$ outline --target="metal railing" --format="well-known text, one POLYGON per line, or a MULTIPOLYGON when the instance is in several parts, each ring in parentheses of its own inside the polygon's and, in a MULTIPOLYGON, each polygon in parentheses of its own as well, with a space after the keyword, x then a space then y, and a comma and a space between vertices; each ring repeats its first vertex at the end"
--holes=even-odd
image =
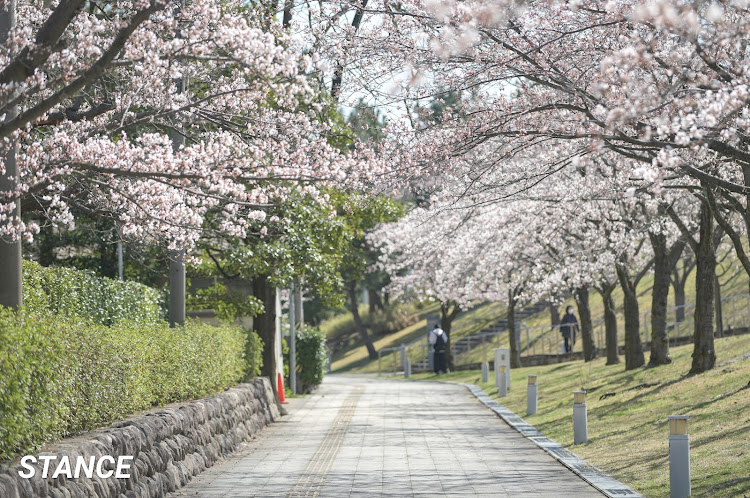
MULTIPOLYGON (((726 297, 721 299, 722 309, 722 331, 716 329, 715 334, 722 337, 724 331, 736 328, 750 327, 750 294, 741 294, 726 297)), ((694 302, 684 305, 667 307, 667 316, 673 318, 667 322, 666 328, 668 337, 671 341, 690 338, 694 335, 694 320, 693 311, 695 307, 694 302), (677 310, 682 310, 684 319, 677 322, 677 310)), ((651 326, 651 311, 647 310, 642 313, 641 328, 644 343, 650 342, 651 326)))
MULTIPOLYGON (((459 366, 479 363, 493 358, 492 348, 507 347, 508 341, 508 330, 482 332, 458 338, 451 342, 454 365, 459 366)), ((563 355, 563 339, 559 326, 542 325, 533 327, 521 321, 518 337, 521 357, 540 355, 563 355)), ((410 358, 413 371, 426 370, 430 348, 427 338, 423 336, 413 341, 394 347, 383 348, 379 351, 378 368, 379 373, 403 371, 402 359, 410 358)), ((750 327, 750 293, 725 297, 721 300, 723 329, 750 327)), ((668 307, 667 312, 672 319, 667 324, 667 333, 670 340, 693 337, 693 311, 695 303, 685 305, 668 307), (676 311, 681 308, 684 313, 684 319, 678 322, 676 318, 676 311)), ((604 319, 593 321, 593 334, 596 347, 602 351, 606 344, 604 319)), ((650 343, 650 311, 643 311, 640 328, 644 345, 650 343)), ((582 341, 579 331, 573 352, 582 351, 582 341)), ((622 338, 623 331, 621 325, 618 329, 618 335, 622 338)), ((483 320, 476 319, 468 323, 473 323, 483 320)), ((721 336, 723 331, 716 331, 717 335, 721 336)))

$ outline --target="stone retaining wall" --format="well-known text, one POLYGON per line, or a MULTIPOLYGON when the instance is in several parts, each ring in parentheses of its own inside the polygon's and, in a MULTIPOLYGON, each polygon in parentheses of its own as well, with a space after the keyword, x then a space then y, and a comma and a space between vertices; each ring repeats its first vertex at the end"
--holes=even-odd
MULTIPOLYGON (((18 460, 0 467, 0 498, 56 497, 127 497, 150 498, 162 497, 186 484, 190 479, 215 463, 218 459, 235 451, 241 443, 248 440, 265 426, 280 417, 268 378, 260 378, 250 383, 238 385, 216 396, 192 402, 166 406, 115 423, 108 427, 51 445, 43 452, 35 455, 57 455, 58 459, 51 462, 48 479, 42 479, 42 463, 33 464, 37 474, 31 479, 20 478, 19 471, 25 471, 18 460), (64 454, 68 456, 73 466, 78 456, 88 458, 109 455, 116 460, 120 456, 133 456, 129 479, 101 478, 96 475, 90 479, 82 475, 77 479, 67 479, 63 474, 52 480, 51 474, 64 454)), ((115 465, 105 465, 104 469, 114 469, 115 465)))

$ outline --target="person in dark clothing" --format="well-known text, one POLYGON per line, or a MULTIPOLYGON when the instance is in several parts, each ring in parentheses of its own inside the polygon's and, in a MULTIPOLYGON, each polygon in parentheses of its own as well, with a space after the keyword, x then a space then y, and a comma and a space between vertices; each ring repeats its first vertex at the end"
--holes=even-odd
POLYGON ((434 372, 439 375, 442 372, 448 373, 446 351, 448 339, 447 335, 437 323, 434 328, 430 333, 429 338, 429 343, 433 346, 434 354, 434 372))
POLYGON ((570 354, 575 344, 577 331, 579 330, 578 322, 574 314, 574 307, 569 305, 566 309, 566 313, 562 318, 560 324, 560 330, 564 340, 565 352, 570 354))

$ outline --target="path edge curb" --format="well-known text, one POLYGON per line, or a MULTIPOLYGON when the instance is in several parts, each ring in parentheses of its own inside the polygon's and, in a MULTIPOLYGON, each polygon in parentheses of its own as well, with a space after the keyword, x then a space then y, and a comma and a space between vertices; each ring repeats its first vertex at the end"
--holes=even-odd
POLYGON ((466 387, 477 399, 494 412, 510 426, 539 447, 563 465, 606 496, 611 498, 624 497, 644 497, 642 495, 576 455, 569 450, 550 438, 546 436, 519 416, 490 397, 482 388, 473 384, 458 382, 442 381, 448 383, 466 387))

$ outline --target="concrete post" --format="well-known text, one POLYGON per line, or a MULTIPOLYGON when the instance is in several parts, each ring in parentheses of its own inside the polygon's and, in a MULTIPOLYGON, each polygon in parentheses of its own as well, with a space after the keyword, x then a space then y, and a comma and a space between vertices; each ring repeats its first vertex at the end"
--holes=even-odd
POLYGON ((573 419, 574 431, 574 444, 582 444, 588 442, 587 431, 587 407, 585 401, 585 391, 574 391, 573 419))
POLYGON ((506 375, 505 377, 506 387, 505 385, 506 390, 510 388, 510 352, 508 348, 495 348, 494 351, 495 364, 494 362, 495 370, 495 382, 498 389, 500 388, 499 381, 499 368, 501 365, 505 366, 506 375))
POLYGON ((294 283, 292 283, 290 287, 289 312, 290 334, 289 354, 290 356, 289 360, 290 370, 290 388, 293 394, 297 394, 296 369, 296 333, 295 314, 294 283))
POLYGON ((483 362, 481 367, 482 371, 482 383, 488 383, 489 381, 489 363, 485 360, 483 362))
POLYGON ((690 449, 688 429, 688 416, 682 415, 669 416, 669 454, 670 476, 670 498, 685 498, 691 495, 690 460, 690 449))
POLYGON ((528 375, 527 394, 527 415, 532 415, 537 413, 537 375, 528 375))
POLYGON ((304 325, 304 314, 303 293, 301 285, 300 286, 298 281, 296 284, 297 291, 295 294, 295 307, 296 323, 300 325, 301 329, 304 325))
MULTIPOLYGON (((118 276, 119 280, 124 280, 123 257, 123 251, 122 240, 118 237, 117 245, 118 272, 118 276)), ((119 237, 119 228, 118 230, 118 235, 119 237)))
POLYGON ((405 361, 405 367, 404 374, 405 378, 410 378, 411 376, 411 362, 410 358, 406 358, 405 361))
MULTIPOLYGON (((0 293, 0 305, 8 307, 15 310, 21 307, 23 298, 22 285, 22 239, 20 235, 15 241, 0 240, 0 293)), ((16 157, 16 144, 10 141, 5 144, 8 148, 6 156, 0 158, 4 163, 4 173, 0 174, 0 198, 6 197, 5 193, 15 192, 18 186, 18 169, 16 157)), ((0 4, 0 44, 7 44, 9 34, 16 24, 16 13, 15 0, 7 0, 0 4)), ((18 114, 18 107, 14 105, 6 108, 4 122, 12 121, 18 114)), ((14 198, 15 208, 8 215, 20 219, 21 215, 20 207, 21 203, 19 198, 14 198)), ((11 93, 6 96, 9 100, 16 96, 11 86, 11 93)))
POLYGON ((185 250, 171 250, 169 258, 169 319, 171 327, 183 326, 185 321, 186 311, 185 299, 186 291, 185 264, 184 262, 185 254, 185 250))
POLYGON ((274 349, 277 368, 277 378, 279 374, 284 375, 284 368, 283 349, 282 345, 283 335, 281 319, 282 315, 282 310, 280 296, 280 289, 275 287, 275 315, 274 319, 275 333, 274 349))
MULTIPOLYGON (((170 325, 172 327, 180 326, 184 325, 186 313, 186 306, 185 302, 186 298, 185 253, 185 249, 179 249, 170 251, 169 263, 170 303, 169 311, 170 325)), ((179 151, 184 145, 185 141, 185 136, 176 127, 171 130, 172 147, 175 153, 179 151)), ((186 87, 185 78, 182 77, 177 80, 177 93, 183 93, 186 87)), ((181 3, 180 9, 184 8, 184 0, 181 3)), ((178 33, 178 37, 182 36, 178 33)))
POLYGON ((506 378, 507 374, 506 370, 505 365, 500 365, 498 370, 499 370, 497 382, 499 395, 501 397, 507 397, 507 383, 506 378))
POLYGON ((405 344, 401 344, 400 348, 401 364, 402 369, 405 370, 406 368, 406 363, 407 359, 406 354, 406 348, 405 344))

